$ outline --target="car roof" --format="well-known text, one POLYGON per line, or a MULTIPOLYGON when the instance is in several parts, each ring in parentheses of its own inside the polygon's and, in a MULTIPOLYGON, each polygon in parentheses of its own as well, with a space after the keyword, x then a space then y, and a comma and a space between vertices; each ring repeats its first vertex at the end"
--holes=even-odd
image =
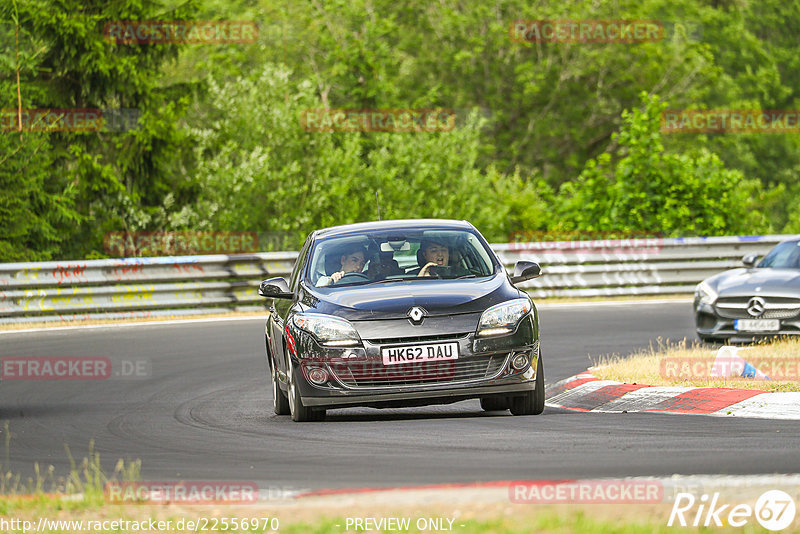
POLYGON ((311 234, 315 237, 325 237, 344 236, 362 233, 370 231, 377 231, 398 229, 411 230, 436 229, 471 230, 475 228, 468 222, 463 220, 435 219, 400 219, 396 220, 387 220, 366 222, 343 225, 316 230, 311 234))

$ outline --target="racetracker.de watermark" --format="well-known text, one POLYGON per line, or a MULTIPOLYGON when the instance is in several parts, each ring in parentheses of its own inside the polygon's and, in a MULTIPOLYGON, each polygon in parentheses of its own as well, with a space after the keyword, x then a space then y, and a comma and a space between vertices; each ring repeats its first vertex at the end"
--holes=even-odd
POLYGON ((257 252, 259 247, 259 235, 254 232, 208 232, 186 231, 168 232, 112 232, 105 234, 103 242, 105 251, 110 255, 120 257, 145 256, 164 256, 207 254, 232 254, 257 252))
POLYGON ((128 360, 123 360, 113 363, 109 357, 34 357, 19 356, 0 358, 0 381, 38 381, 136 379, 146 378, 152 376, 152 368, 150 360, 146 359, 128 360))
POLYGON ((750 374, 754 375, 756 371, 762 373, 772 380, 784 381, 789 380, 800 380, 800 362, 796 359, 786 358, 757 357, 744 359, 740 358, 726 358, 704 359, 681 357, 664 357, 660 363, 660 377, 671 380, 685 380, 747 376, 750 374), (747 372, 752 369, 752 373, 747 372))
POLYGON ((318 385, 334 378, 327 375, 329 369, 339 380, 359 382, 386 383, 399 380, 405 382, 410 380, 422 382, 433 382, 455 378, 457 369, 455 360, 431 361, 424 361, 409 363, 402 363, 386 365, 381 361, 374 361, 338 359, 328 359, 320 361, 312 359, 305 359, 300 366, 305 377, 318 385))
POLYGON ((139 123, 140 111, 134 108, 114 109, 61 108, 44 108, 40 109, 0 109, 0 130, 8 132, 12 131, 35 132, 120 132, 138 129, 139 123))
POLYGON ((572 254, 657 254, 662 250, 664 243, 664 238, 628 238, 626 239, 603 239, 583 241, 563 241, 519 242, 512 241, 508 245, 508 250, 515 252, 528 252, 546 255, 551 254, 555 255, 572 254))
POLYGON ((250 504, 258 501, 259 489, 256 483, 251 481, 143 481, 141 482, 110 482, 105 486, 104 491, 106 502, 118 504, 250 504))
POLYGON ((103 34, 107 41, 117 44, 235 44, 256 43, 258 36, 258 27, 255 21, 169 21, 157 20, 139 21, 125 20, 123 21, 109 21, 104 25, 103 34))
POLYGON ((725 109, 703 110, 680 110, 672 109, 661 112, 660 128, 661 132, 666 134, 679 133, 800 133, 800 110, 747 110, 725 109))
POLYGON ((508 239, 508 243, 523 242, 562 241, 581 241, 614 240, 645 239, 664 237, 661 232, 639 231, 610 231, 598 230, 594 231, 590 230, 515 230, 510 233, 508 239))
POLYGON ((300 118, 303 129, 309 132, 440 132, 453 130, 456 123, 456 115, 454 111, 445 109, 309 109, 303 111, 300 118))
POLYGON ((576 19, 561 19, 557 20, 515 20, 510 24, 509 31, 511 41, 518 42, 539 43, 543 42, 560 43, 636 43, 655 42, 663 40, 665 36, 665 27, 662 22, 653 20, 598 20, 576 19))
POLYGON ((592 503, 603 504, 661 503, 664 497, 664 489, 662 483, 657 480, 546 480, 542 481, 521 481, 510 484, 508 490, 511 503, 526 504, 592 503))

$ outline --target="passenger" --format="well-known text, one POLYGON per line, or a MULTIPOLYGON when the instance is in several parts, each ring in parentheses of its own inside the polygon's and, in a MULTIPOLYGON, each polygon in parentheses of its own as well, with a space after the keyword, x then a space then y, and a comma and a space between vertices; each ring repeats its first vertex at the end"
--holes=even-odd
POLYGON ((361 273, 366 262, 366 255, 363 247, 358 245, 352 245, 344 250, 339 262, 342 270, 333 273, 329 276, 323 276, 319 278, 316 284, 317 288, 335 284, 347 273, 361 273))

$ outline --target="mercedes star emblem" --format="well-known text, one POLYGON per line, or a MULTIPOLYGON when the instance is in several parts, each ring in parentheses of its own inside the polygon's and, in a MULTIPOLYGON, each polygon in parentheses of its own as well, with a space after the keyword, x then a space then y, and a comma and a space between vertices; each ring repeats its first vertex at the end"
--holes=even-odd
POLYGON ((760 316, 764 313, 766 306, 765 300, 760 297, 754 297, 749 300, 746 308, 748 313, 752 316, 756 317, 760 316))

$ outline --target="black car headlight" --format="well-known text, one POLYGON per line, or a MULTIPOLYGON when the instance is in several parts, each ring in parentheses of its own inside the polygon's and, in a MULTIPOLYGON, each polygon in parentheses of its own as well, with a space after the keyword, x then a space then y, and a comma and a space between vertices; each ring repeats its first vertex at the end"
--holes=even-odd
POLYGON ((516 329, 519 323, 532 309, 532 304, 529 298, 520 298, 498 304, 491 307, 484 311, 480 319, 476 336, 482 337, 502 335, 513 333, 516 329))
POLYGON ((346 347, 359 345, 361 342, 359 335, 351 323, 346 320, 333 316, 320 314, 304 313, 294 315, 293 320, 296 327, 310 334, 319 341, 321 345, 332 347, 346 347))
POLYGON ((696 286, 695 293, 695 297, 701 304, 705 304, 712 305, 717 300, 718 294, 705 280, 696 286))

